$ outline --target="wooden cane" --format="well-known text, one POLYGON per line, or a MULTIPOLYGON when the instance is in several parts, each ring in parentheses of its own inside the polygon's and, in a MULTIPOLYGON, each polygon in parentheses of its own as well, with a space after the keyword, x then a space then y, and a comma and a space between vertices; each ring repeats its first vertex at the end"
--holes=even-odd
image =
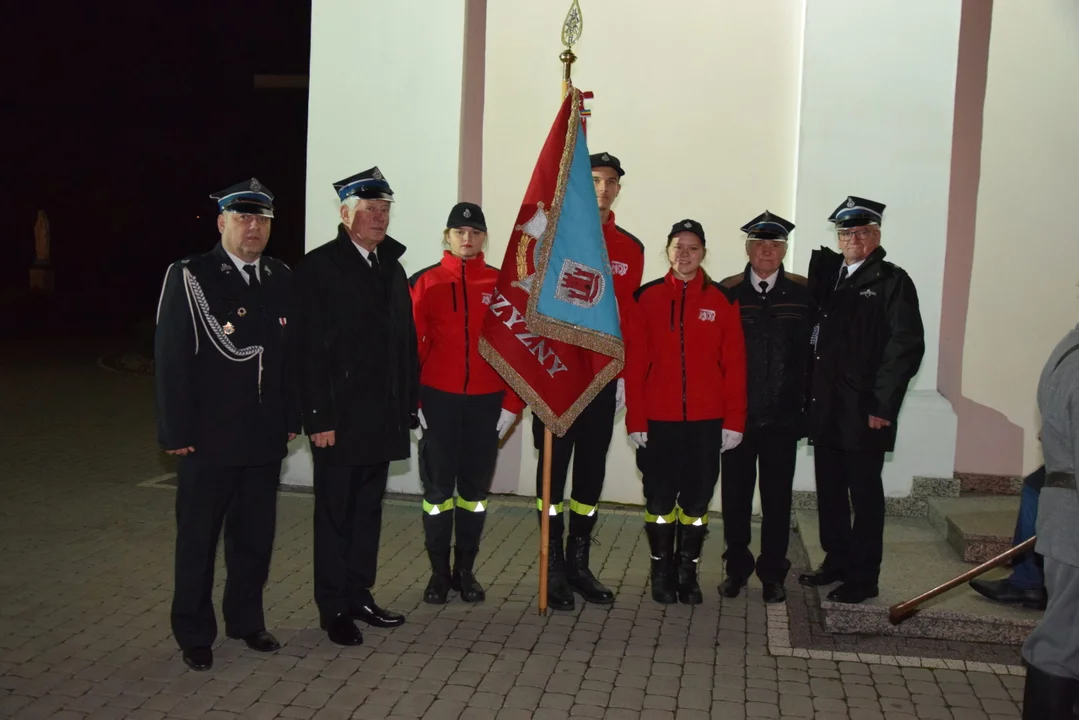
POLYGON ((539 572, 539 595, 538 610, 540 616, 545 616, 547 611, 548 560, 550 533, 550 502, 553 436, 550 429, 545 428, 544 441, 544 453, 542 483, 542 495, 540 529, 539 572))
POLYGON ((897 625, 915 614, 918 610, 919 605, 949 590, 961 585, 1016 556, 1033 549, 1036 542, 1036 535, 1003 553, 983 563, 951 580, 909 600, 894 605, 889 608, 889 620, 893 625, 897 625))

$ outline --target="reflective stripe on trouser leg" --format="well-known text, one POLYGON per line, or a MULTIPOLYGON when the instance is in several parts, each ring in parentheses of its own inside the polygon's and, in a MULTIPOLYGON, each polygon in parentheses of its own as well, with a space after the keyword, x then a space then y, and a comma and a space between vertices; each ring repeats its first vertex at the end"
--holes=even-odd
POLYGON ((646 523, 665 524, 672 524, 676 522, 679 514, 679 510, 677 507, 666 514, 660 515, 651 513, 646 509, 644 515, 646 523))
POLYGON ((422 504, 423 512, 429 515, 438 515, 450 511, 454 506, 454 499, 452 497, 441 503, 437 504, 433 504, 424 499, 422 504))
POLYGON ((569 531, 569 535, 582 537, 591 536, 593 528, 598 520, 598 504, 589 504, 583 503, 571 498, 570 502, 569 531))
MULTIPOLYGON (((549 515, 553 516, 562 514, 564 509, 564 502, 559 502, 557 503, 551 503, 549 507, 549 515)), ((536 498, 536 506, 538 511, 542 512, 543 504, 543 498, 536 498)))
POLYGON ((465 501, 458 498, 454 513, 455 533, 455 546, 459 557, 464 556, 467 560, 467 566, 471 569, 471 562, 478 550, 487 513, 485 508, 486 500, 476 501, 465 501))
POLYGON ((457 496, 456 501, 456 507, 474 513, 482 513, 486 512, 486 500, 469 501, 457 496))
POLYGON ((678 510, 678 520, 680 524, 692 526, 704 526, 708 524, 708 515, 706 514, 699 516, 690 516, 685 513, 685 511, 680 508, 678 510))

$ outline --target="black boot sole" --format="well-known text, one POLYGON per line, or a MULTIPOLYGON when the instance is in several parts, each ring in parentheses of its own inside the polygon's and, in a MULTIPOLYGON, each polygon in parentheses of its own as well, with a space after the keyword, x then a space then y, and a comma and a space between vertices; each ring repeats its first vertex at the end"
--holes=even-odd
POLYGON ((591 595, 583 590, 579 587, 571 584, 571 587, 574 592, 582 597, 582 599, 589 603, 601 605, 609 605, 613 604, 615 599, 613 595, 610 597, 591 595))

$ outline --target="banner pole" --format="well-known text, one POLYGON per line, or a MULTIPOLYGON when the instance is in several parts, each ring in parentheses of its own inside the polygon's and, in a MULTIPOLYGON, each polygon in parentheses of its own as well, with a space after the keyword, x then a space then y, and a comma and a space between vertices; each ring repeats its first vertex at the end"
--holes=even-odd
POLYGON ((541 532, 539 558, 539 601, 538 608, 540 616, 545 616, 547 611, 548 562, 550 533, 550 505, 553 438, 551 430, 545 427, 544 440, 544 452, 542 485, 541 532))

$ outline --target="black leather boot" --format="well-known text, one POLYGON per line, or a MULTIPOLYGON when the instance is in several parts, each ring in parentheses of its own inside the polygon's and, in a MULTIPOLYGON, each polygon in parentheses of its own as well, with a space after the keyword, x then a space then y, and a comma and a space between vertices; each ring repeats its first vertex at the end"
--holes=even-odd
POLYGON ((645 528, 650 547, 651 565, 650 581, 652 588, 652 598, 656 603, 669 604, 677 603, 676 582, 674 564, 674 548, 677 525, 669 523, 662 524, 654 523, 646 523, 645 528))
POLYGON ((613 604, 615 594, 599 582, 589 568, 589 552, 592 539, 588 536, 576 536, 571 534, 567 536, 566 547, 566 577, 571 588, 581 594, 587 602, 599 604, 613 604))
POLYGON ((1079 716, 1076 705, 1079 700, 1079 681, 1072 678, 1050 675, 1025 662, 1026 678, 1023 705, 1023 720, 1075 720, 1079 716))
POLYGON ((564 519, 561 515, 550 516, 548 551, 548 573, 547 602, 549 607, 555 610, 573 611, 575 605, 573 591, 568 582, 565 567, 565 559, 563 547, 564 519))
POLYGON ((451 586, 451 576, 449 550, 453 529, 453 513, 445 512, 434 515, 424 513, 423 520, 428 556, 431 562, 432 574, 423 595, 424 602, 431 604, 446 604, 451 586))
POLYGON ((473 571, 475 560, 478 554, 479 544, 487 512, 475 512, 458 506, 454 512, 456 541, 454 553, 454 566, 451 580, 453 590, 459 592, 462 601, 475 603, 485 600, 485 591, 475 578, 473 571))
POLYGON ((460 594, 461 599, 466 602, 476 603, 485 600, 485 590, 476 579, 473 573, 473 567, 476 555, 476 551, 462 551, 459 547, 455 547, 454 556, 454 566, 451 579, 451 587, 460 594))
POLYGON ((684 604, 699 604, 703 602, 703 595, 698 582, 698 566, 704 539, 708 529, 704 526, 686 525, 679 523, 678 528, 677 572, 678 594, 679 601, 684 604))

